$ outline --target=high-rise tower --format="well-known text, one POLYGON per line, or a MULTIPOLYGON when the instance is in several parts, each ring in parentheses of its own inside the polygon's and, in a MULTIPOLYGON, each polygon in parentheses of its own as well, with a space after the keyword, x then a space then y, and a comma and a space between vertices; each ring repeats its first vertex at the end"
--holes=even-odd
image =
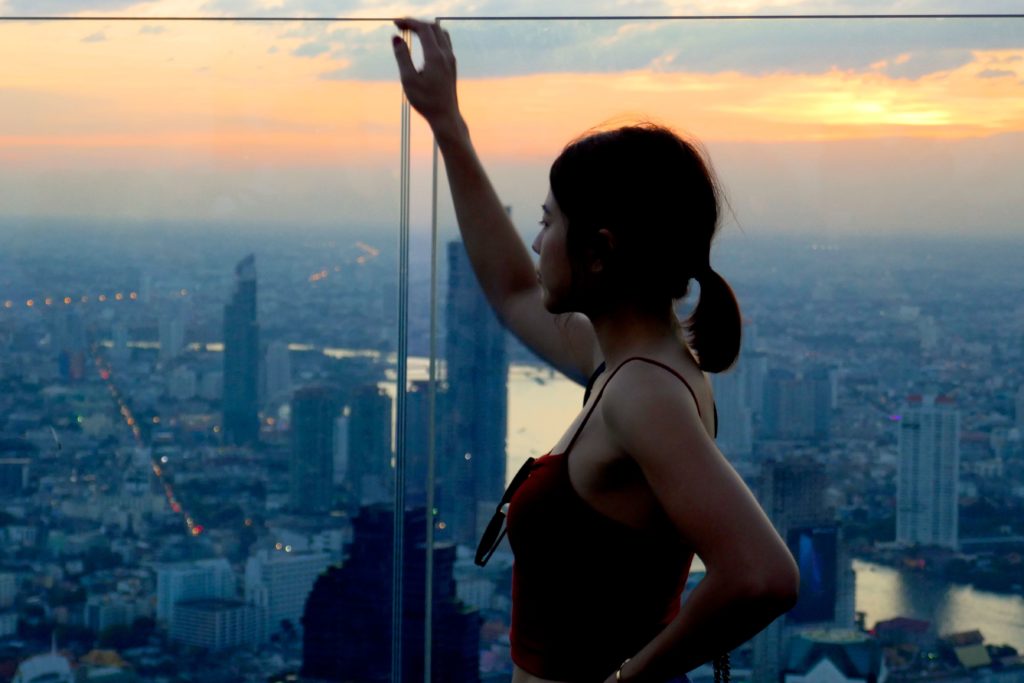
POLYGON ((356 388, 349 400, 346 477, 349 481, 357 501, 364 504, 388 500, 393 494, 392 486, 394 477, 391 461, 393 456, 392 443, 392 398, 375 384, 368 384, 356 388))
POLYGON ((259 432, 258 407, 259 350, 259 325, 257 317, 257 283, 254 256, 250 254, 237 264, 235 271, 235 289, 224 311, 224 354, 223 427, 226 442, 237 445, 257 443, 259 432))
POLYGON ((900 459, 897 492, 897 519, 896 538, 897 542, 943 546, 956 549, 958 545, 958 506, 960 415, 951 398, 914 395, 908 398, 908 404, 899 422, 899 443, 900 459))
POLYGON ((327 387, 311 386, 296 390, 292 402, 292 448, 289 471, 290 478, 289 489, 290 506, 293 511, 312 514, 330 511, 333 502, 334 436, 335 421, 338 414, 337 402, 333 391, 327 387))
POLYGON ((446 339, 448 433, 439 464, 442 498, 439 502, 440 517, 457 543, 474 544, 478 535, 478 508, 494 506, 504 490, 506 462, 508 360, 506 349, 506 333, 488 303, 473 272, 464 245, 456 241, 448 244, 447 334, 446 339))

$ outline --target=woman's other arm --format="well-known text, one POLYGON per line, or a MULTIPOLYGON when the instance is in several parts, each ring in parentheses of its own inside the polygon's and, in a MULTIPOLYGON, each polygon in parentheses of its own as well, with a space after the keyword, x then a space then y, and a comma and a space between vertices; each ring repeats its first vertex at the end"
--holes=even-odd
POLYGON ((687 672, 748 640, 795 604, 799 587, 799 572, 793 557, 744 482, 726 460, 707 432, 689 395, 674 378, 658 368, 638 363, 625 366, 608 388, 602 403, 603 416, 614 439, 640 466, 651 489, 686 544, 703 559, 708 572, 682 606, 677 618, 630 660, 623 668, 621 680, 640 683, 659 681, 687 672))
POLYGON ((578 382, 585 382, 600 361, 596 338, 590 320, 578 313, 557 317, 546 310, 533 261, 501 203, 478 157, 458 105, 456 89, 456 64, 448 36, 437 24, 406 19, 395 22, 398 28, 412 30, 419 38, 424 52, 424 68, 418 71, 413 64, 405 42, 396 37, 393 44, 403 87, 412 106, 424 116, 433 132, 444 160, 459 228, 472 266, 489 302, 505 326, 541 357, 578 382))

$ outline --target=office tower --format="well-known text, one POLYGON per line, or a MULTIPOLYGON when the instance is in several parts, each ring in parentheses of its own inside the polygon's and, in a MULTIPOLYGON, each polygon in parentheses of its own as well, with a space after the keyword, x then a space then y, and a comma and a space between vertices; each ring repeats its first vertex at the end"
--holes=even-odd
POLYGON ((375 384, 358 387, 350 398, 347 472, 351 487, 358 500, 365 503, 382 501, 391 497, 393 480, 392 457, 392 399, 375 384))
MULTIPOLYGON (((361 681, 365 683, 382 683, 390 680, 392 631, 391 626, 392 587, 391 582, 393 511, 388 504, 363 507, 354 521, 354 536, 347 560, 343 565, 330 567, 317 581, 309 598, 303 618, 303 655, 302 676, 325 681, 361 681)), ((468 610, 457 600, 453 575, 456 548, 451 544, 437 544, 434 549, 431 680, 470 683, 478 681, 478 670, 480 619, 476 611, 468 610)), ((404 617, 402 631, 403 665, 401 681, 412 683, 424 680, 425 560, 425 509, 417 508, 405 511, 403 594, 404 617)))
POLYGON ((179 356, 184 348, 185 336, 185 311, 180 305, 173 305, 170 309, 164 312, 159 321, 159 358, 161 362, 167 362, 179 356))
POLYGON ((899 422, 899 447, 900 457, 897 492, 897 519, 896 540, 901 543, 943 546, 956 549, 958 545, 958 511, 960 414, 951 398, 914 395, 908 398, 907 404, 899 422))
POLYGON ((86 354, 88 346, 85 325, 77 310, 70 308, 59 313, 56 317, 54 339, 58 354, 58 369, 62 379, 68 382, 77 382, 84 379, 86 368, 86 354))
POLYGON ((168 624, 172 622, 176 604, 183 601, 205 598, 234 598, 236 594, 236 579, 228 560, 223 558, 219 558, 166 565, 157 567, 157 619, 168 624))
MULTIPOLYGON (((429 411, 430 381, 413 381, 407 394, 406 453, 406 503, 411 506, 426 506, 426 485, 430 444, 431 423, 429 411)), ((435 383, 438 388, 435 401, 440 399, 440 383, 435 383)), ((435 411, 440 414, 439 406, 435 411)))
POLYGON ((439 459, 442 497, 439 502, 440 515, 452 539, 461 544, 474 544, 479 534, 478 518, 487 519, 478 510, 492 509, 504 490, 506 463, 507 404, 507 384, 508 366, 505 331, 487 302, 473 272, 463 244, 456 241, 448 244, 448 280, 446 334, 447 399, 446 412, 449 427, 443 451, 439 459))
POLYGON ((753 447, 753 432, 752 411, 747 396, 748 385, 746 368, 742 360, 730 372, 712 375, 712 384, 718 416, 718 432, 716 440, 719 447, 728 458, 745 458, 751 455, 753 447))
POLYGON ((801 574, 800 596, 797 605, 785 615, 775 621, 754 638, 754 680, 779 681, 782 655, 793 635, 811 629, 853 628, 855 577, 852 567, 852 560, 844 544, 841 529, 836 523, 834 511, 828 507, 825 497, 828 482, 822 467, 814 461, 771 461, 764 463, 757 488, 759 501, 796 560, 801 574))
POLYGON ((259 325, 257 317, 257 283, 254 256, 250 255, 237 264, 235 271, 235 289, 224 310, 224 320, 223 429, 226 442, 235 445, 255 444, 258 440, 259 430, 258 404, 259 350, 259 325))
POLYGON ((291 426, 292 446, 289 471, 289 494, 290 506, 293 511, 308 514, 325 513, 331 509, 333 501, 334 437, 335 420, 338 414, 338 404, 333 390, 320 386, 310 386, 296 390, 292 400, 292 417, 291 426))
POLYGON ((169 636, 172 641, 216 651, 236 647, 254 647, 266 641, 267 634, 264 628, 263 608, 232 599, 205 598, 180 602, 176 606, 174 616, 169 629, 169 636))
POLYGON ((830 431, 831 414, 835 401, 835 373, 825 368, 816 368, 801 374, 796 374, 786 370, 776 369, 769 372, 765 383, 764 406, 762 425, 763 435, 768 438, 819 441, 827 439, 830 431))
POLYGON ((282 622, 287 621, 295 628, 299 627, 305 604, 317 579, 331 563, 330 555, 318 552, 292 552, 262 550, 247 559, 245 571, 245 602, 264 608, 265 631, 269 636, 283 629, 282 622))
POLYGON ((288 345, 282 342, 275 342, 268 345, 266 357, 266 384, 265 401, 283 400, 290 394, 292 386, 291 367, 288 345))
POLYGON ((129 340, 128 327, 123 321, 117 321, 112 324, 111 328, 112 346, 110 354, 112 360, 116 363, 122 363, 128 360, 130 353, 128 345, 129 340))
POLYGON ((5 609, 13 605, 17 594, 17 582, 16 575, 12 573, 0 573, 0 609, 5 609))
POLYGON ((333 455, 334 460, 333 481, 334 485, 340 485, 344 483, 347 477, 348 457, 349 419, 348 414, 340 414, 335 420, 334 442, 333 455))

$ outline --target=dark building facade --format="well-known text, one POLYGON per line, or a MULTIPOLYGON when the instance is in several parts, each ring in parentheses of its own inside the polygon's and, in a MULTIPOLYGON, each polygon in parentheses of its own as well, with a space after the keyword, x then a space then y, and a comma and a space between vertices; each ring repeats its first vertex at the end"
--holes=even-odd
MULTIPOLYGON (((303 661, 301 675, 310 680, 380 683, 389 682, 392 651, 391 604, 393 510, 386 504, 363 507, 354 522, 354 539, 344 565, 331 567, 317 581, 307 601, 303 620, 303 661)), ((434 549, 432 680, 471 683, 479 681, 478 671, 480 619, 478 613, 464 607, 456 598, 453 574, 455 547, 451 544, 437 544, 434 549)), ((424 679, 425 569, 425 508, 408 509, 405 516, 405 555, 403 589, 403 681, 418 683, 424 679)))
POLYGON ((289 467, 289 494, 290 508, 295 512, 311 514, 328 512, 333 504, 334 447, 335 420, 338 414, 338 403, 335 393, 331 388, 322 386, 302 387, 293 394, 291 427, 292 445, 289 467))
POLYGON ((504 490, 506 463, 508 360, 506 346, 506 333, 487 301, 476 279, 463 244, 459 241, 448 244, 448 280, 446 333, 446 381, 445 422, 447 426, 439 462, 440 516, 447 530, 447 537, 461 544, 474 545, 481 529, 477 528, 480 507, 493 507, 504 490))
POLYGON ((225 442, 236 445, 250 445, 258 442, 259 432, 258 403, 259 357, 259 325, 257 315, 257 282, 254 255, 249 255, 237 264, 235 271, 235 289, 224 310, 223 427, 225 442))

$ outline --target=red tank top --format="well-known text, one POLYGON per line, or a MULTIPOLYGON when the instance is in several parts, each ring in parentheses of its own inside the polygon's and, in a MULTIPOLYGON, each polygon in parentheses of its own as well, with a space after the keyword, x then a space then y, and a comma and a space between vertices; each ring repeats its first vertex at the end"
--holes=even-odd
MULTIPOLYGON (((562 454, 547 454, 534 462, 528 478, 510 500, 507 521, 508 538, 513 551, 511 650, 513 661, 522 669, 536 676, 562 681, 588 683, 604 680, 625 658, 633 656, 676 616, 693 556, 666 518, 657 528, 637 529, 604 515, 579 496, 569 478, 568 455, 603 394, 603 387, 562 454)), ((661 366, 681 379, 696 401, 696 395, 684 378, 671 368, 653 359, 633 357, 620 364, 604 384, 604 388, 627 362, 638 360, 661 366)))

